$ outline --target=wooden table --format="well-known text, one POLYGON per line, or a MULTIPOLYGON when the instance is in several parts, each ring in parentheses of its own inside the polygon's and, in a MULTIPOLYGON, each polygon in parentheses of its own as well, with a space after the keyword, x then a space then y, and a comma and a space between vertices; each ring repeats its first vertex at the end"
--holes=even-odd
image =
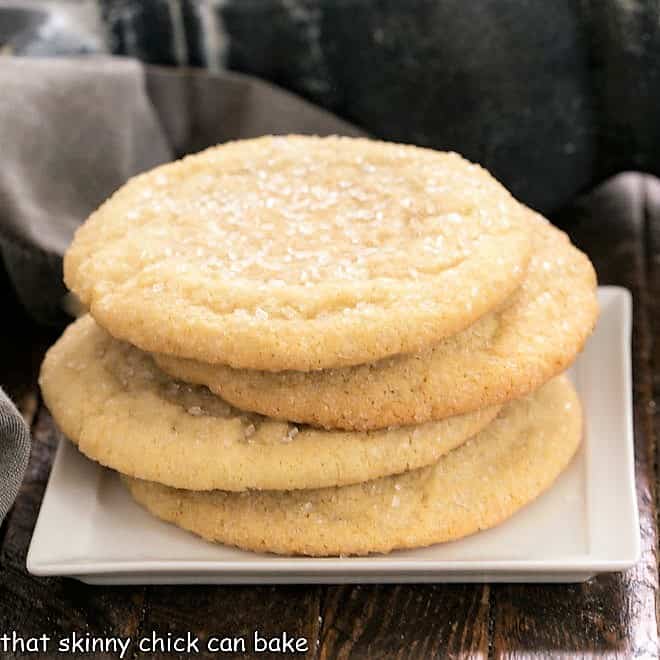
POLYGON ((21 494, 0 533, 0 632, 15 630, 24 636, 46 633, 58 636, 74 632, 139 637, 156 629, 159 633, 191 631, 202 637, 214 634, 251 636, 255 629, 272 636, 284 631, 310 640, 308 657, 405 658, 460 657, 578 656, 655 658, 658 654, 657 603, 658 581, 657 565, 655 399, 660 382, 660 350, 655 342, 660 316, 660 184, 638 175, 625 174, 617 177, 554 218, 594 260, 601 283, 623 285, 632 290, 634 298, 634 383, 636 460, 643 554, 638 566, 622 574, 603 575, 581 585, 467 585, 176 587, 91 587, 70 579, 38 579, 27 574, 24 561, 58 437, 50 416, 41 403, 35 377, 44 350, 55 335, 29 323, 17 308, 11 308, 2 325, 2 384, 18 404, 33 430, 33 452, 21 494))

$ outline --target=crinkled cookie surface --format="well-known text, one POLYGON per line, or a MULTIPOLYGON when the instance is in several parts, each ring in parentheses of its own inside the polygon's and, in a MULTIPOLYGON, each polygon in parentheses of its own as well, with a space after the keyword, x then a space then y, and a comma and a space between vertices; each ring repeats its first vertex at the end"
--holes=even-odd
POLYGON ((531 251, 530 232, 519 204, 486 171, 455 154, 362 139, 286 136, 231 142, 160 167, 132 179, 100 207, 77 232, 64 263, 65 281, 102 326, 115 336, 148 351, 245 368, 270 370, 309 370, 358 364, 423 348, 461 330, 505 300, 523 278, 531 251))

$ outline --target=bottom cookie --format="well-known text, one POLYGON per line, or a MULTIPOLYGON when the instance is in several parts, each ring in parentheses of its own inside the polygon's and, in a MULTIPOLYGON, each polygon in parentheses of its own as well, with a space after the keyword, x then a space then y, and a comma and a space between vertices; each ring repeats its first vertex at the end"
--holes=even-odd
POLYGON ((419 547, 457 539, 501 523, 548 488, 570 461, 580 443, 582 432, 581 407, 575 390, 564 376, 548 383, 531 396, 507 405, 496 420, 462 446, 454 450, 432 466, 355 485, 302 491, 201 492, 181 490, 128 477, 124 481, 135 500, 158 517, 187 529, 209 540, 255 551, 311 556, 363 555, 403 548, 419 547))

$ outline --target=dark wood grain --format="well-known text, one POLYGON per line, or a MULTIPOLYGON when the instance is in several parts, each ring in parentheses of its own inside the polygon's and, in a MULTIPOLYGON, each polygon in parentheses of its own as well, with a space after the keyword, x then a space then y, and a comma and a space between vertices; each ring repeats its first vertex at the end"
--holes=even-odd
POLYGON ((422 658, 488 657, 490 600, 490 587, 486 585, 378 585, 369 586, 351 585, 328 588, 323 610, 323 625, 321 633, 319 656, 322 660, 337 658, 407 658, 411 659, 422 658))
POLYGON ((309 639, 310 651, 299 658, 410 658, 627 657, 652 658, 658 655, 656 481, 655 406, 660 386, 660 345, 654 340, 660 330, 660 183, 635 175, 623 175, 582 200, 555 219, 594 260, 601 282, 624 285, 634 294, 634 383, 636 466, 643 550, 642 562, 627 573, 600 576, 580 585, 381 585, 310 587, 91 587, 72 580, 34 578, 25 572, 25 558, 58 436, 50 417, 40 404, 35 375, 45 347, 53 340, 53 332, 32 326, 17 308, 10 307, 15 322, 0 328, 1 383, 33 426, 33 452, 22 491, 0 534, 0 631, 16 629, 23 635, 47 633, 60 636, 73 633, 140 635, 192 632, 204 640, 210 635, 251 636, 255 629, 269 636, 284 632, 309 639))

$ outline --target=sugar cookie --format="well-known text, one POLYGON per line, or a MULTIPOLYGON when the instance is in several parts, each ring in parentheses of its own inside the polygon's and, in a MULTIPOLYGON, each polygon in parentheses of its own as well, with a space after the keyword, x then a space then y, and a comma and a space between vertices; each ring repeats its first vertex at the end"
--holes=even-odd
POLYGON ((77 232, 64 261, 65 282, 108 332, 145 350, 237 367, 270 370, 308 370, 357 364, 423 348, 461 330, 502 302, 521 283, 531 251, 530 233, 519 204, 486 171, 455 154, 364 139, 290 136, 262 138, 228 143, 163 166, 132 179, 99 208, 77 232))

